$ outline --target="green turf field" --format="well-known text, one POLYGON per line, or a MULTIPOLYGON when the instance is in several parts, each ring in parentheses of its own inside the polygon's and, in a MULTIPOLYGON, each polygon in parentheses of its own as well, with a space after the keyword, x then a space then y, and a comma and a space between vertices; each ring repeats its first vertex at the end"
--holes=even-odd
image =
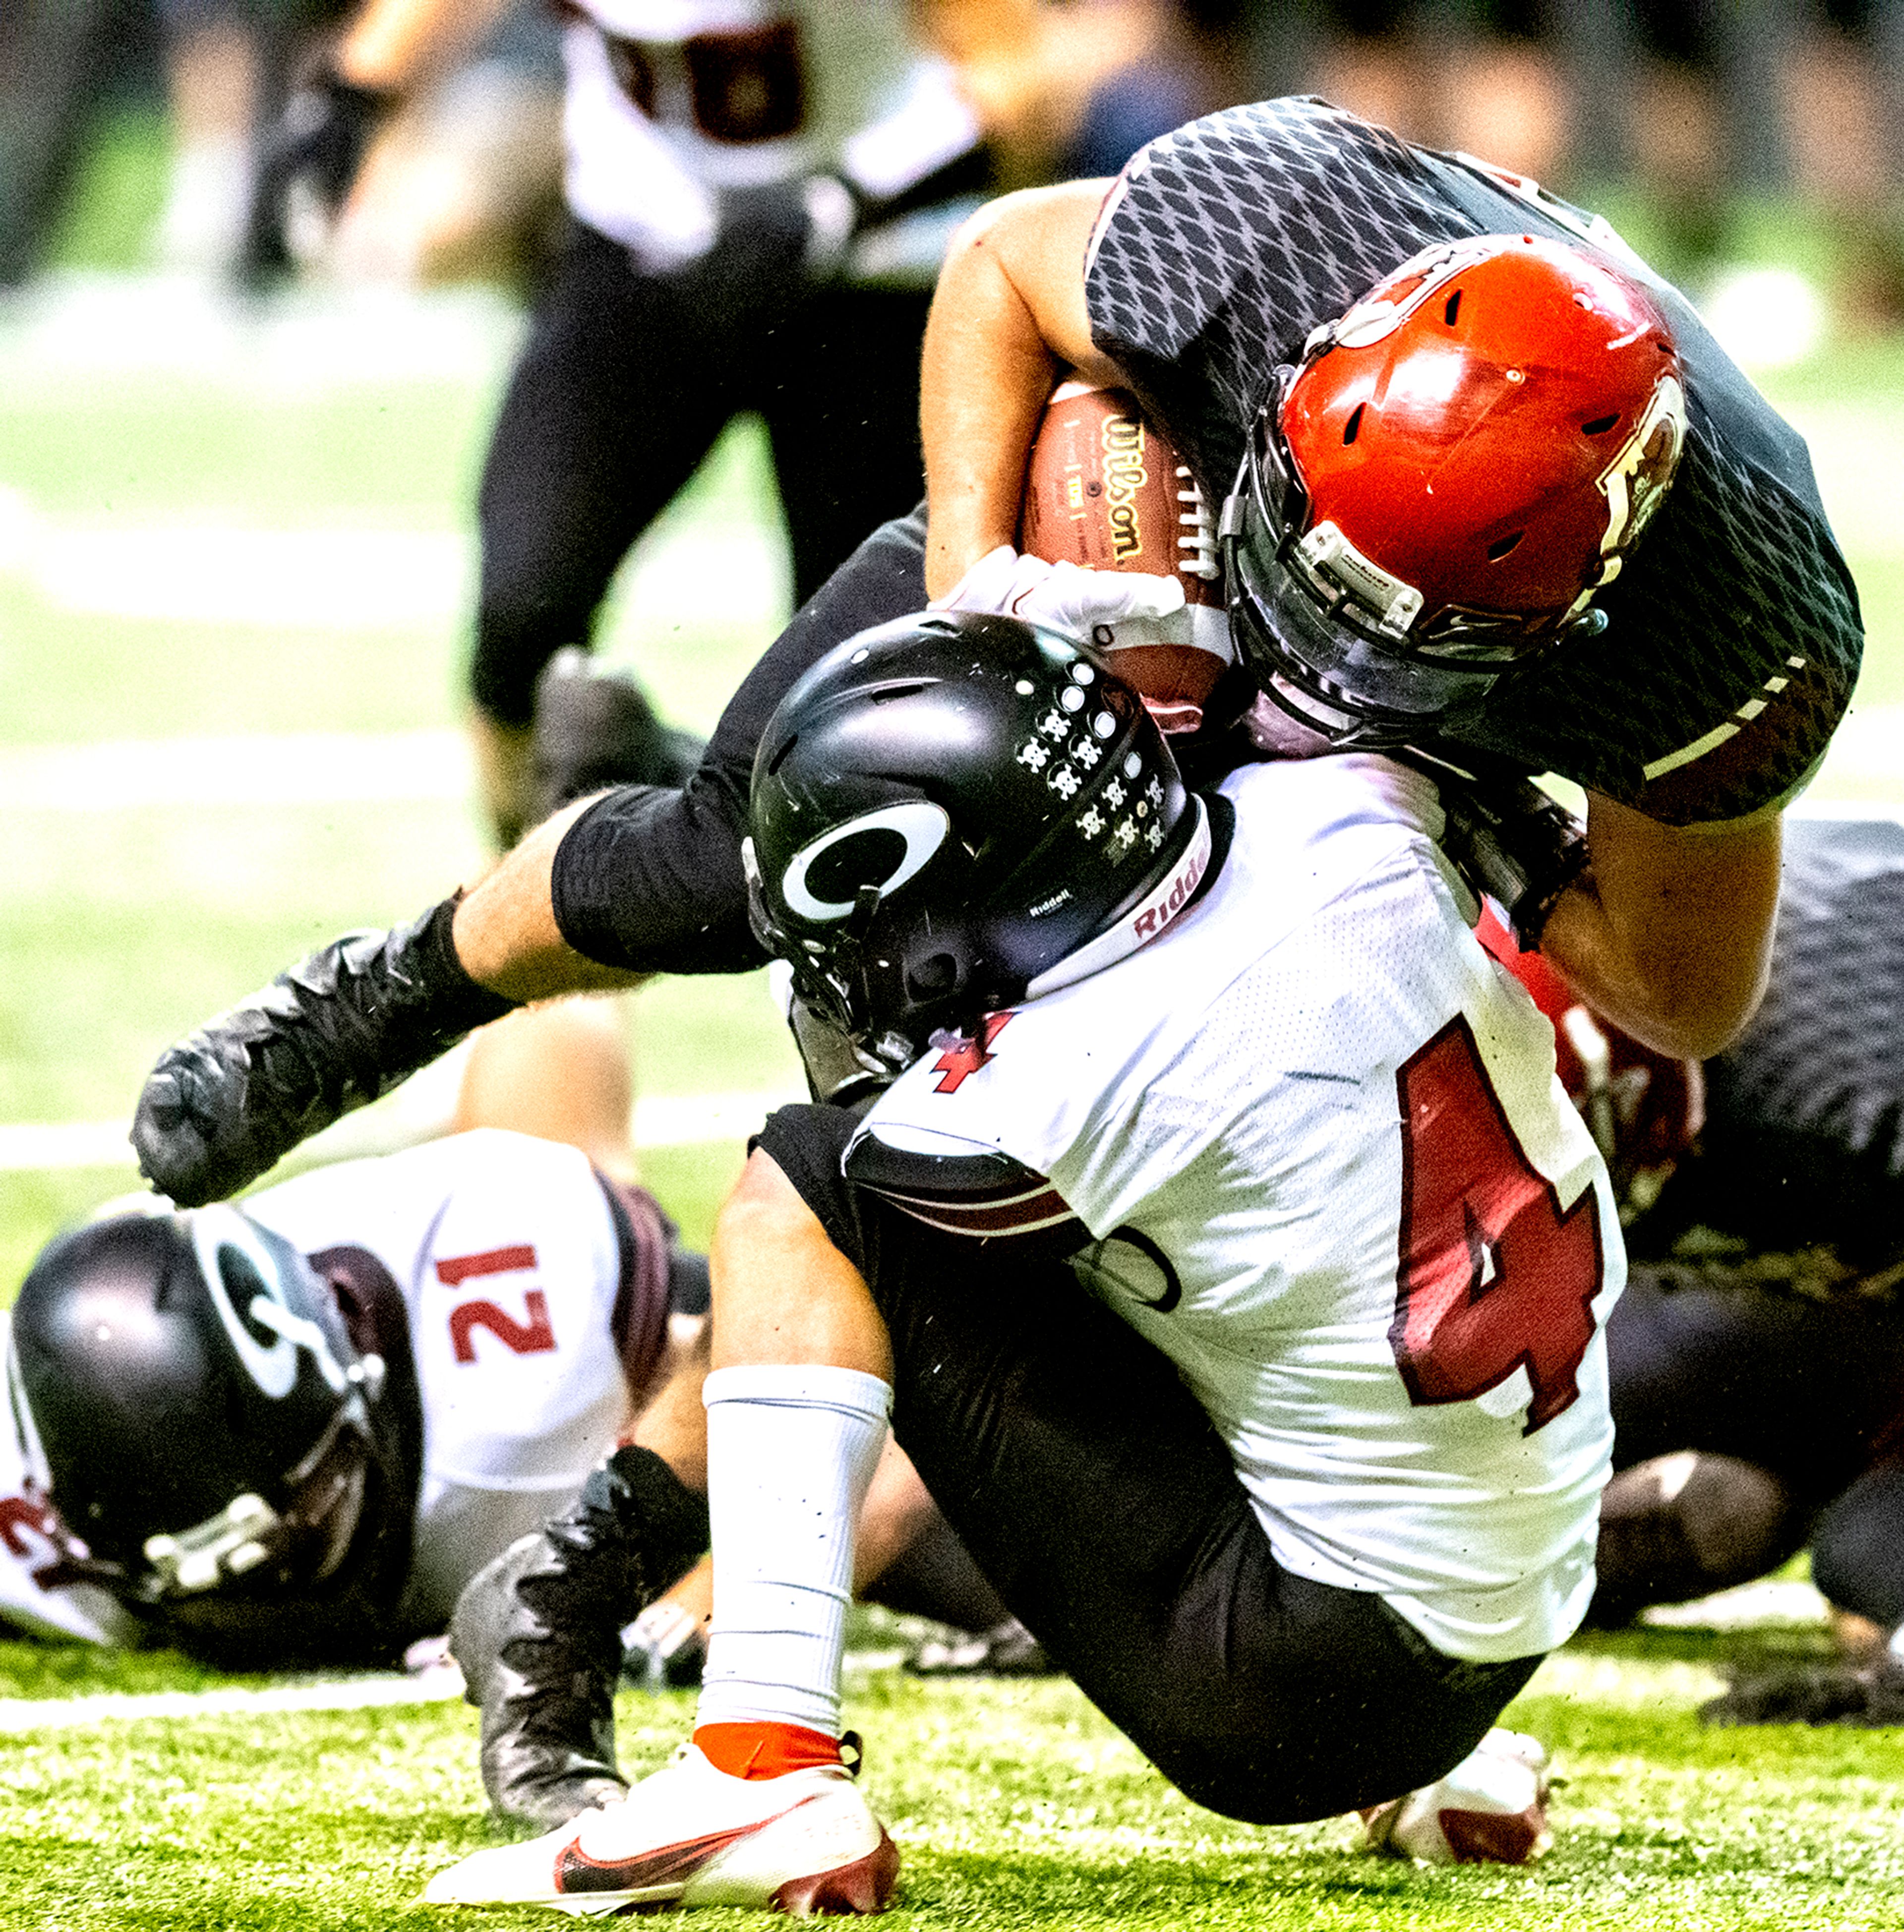
MULTIPOLYGON (((453 742, 470 574, 468 501, 513 322, 497 304, 461 298, 414 313, 281 311, 245 325, 198 314, 182 295, 77 284, 0 314, 0 1126, 123 1119, 153 1054, 170 1038, 343 926, 409 915, 483 865, 483 841, 454 787, 382 799, 324 794, 325 760, 366 735, 392 734, 389 758, 437 758, 453 742), (320 782, 300 796, 203 795, 246 735, 266 734, 320 782)), ((1886 1734, 1701 1732, 1692 1714, 1729 1640, 1655 1631, 1567 1652, 1512 1713, 1556 1746, 1564 1774, 1553 1855, 1534 1873, 1428 1875, 1360 1858, 1344 1822, 1261 1832, 1219 1822, 1176 1797, 1067 1687, 923 1688, 886 1670, 856 1676, 848 1718, 869 1736, 871 1785, 906 1848, 902 1923, 940 1925, 1796 1927, 1889 1925, 1904 1908, 1904 1741, 1886 1734)), ((107 1660, 0 1645, 0 1924, 40 1927, 355 1927, 392 1923, 434 1870, 485 1837, 462 1707, 120 1721, 4 1735, 10 1699, 200 1687, 206 1678, 163 1656, 107 1660)), ((1860 701, 1818 795, 1904 804, 1903 350, 1883 344, 1840 350, 1771 386, 1812 437, 1824 489, 1865 590, 1873 642, 1860 701)), ((677 718, 704 727, 773 628, 784 598, 758 442, 742 427, 638 562, 608 626, 609 649, 640 664, 677 718), (741 563, 681 580, 710 544, 741 563)), ((639 1080, 656 1094, 772 1088, 792 1065, 759 985, 664 984, 638 1000, 639 1080)), ((59 1223, 132 1183, 126 1166, 35 1169, 0 1170, 0 1300, 59 1223)), ((727 1142, 654 1154, 649 1177, 692 1234, 702 1233, 739 1149, 727 1142)), ((681 1700, 627 1707, 627 1761, 658 1762, 687 1718, 681 1700)))

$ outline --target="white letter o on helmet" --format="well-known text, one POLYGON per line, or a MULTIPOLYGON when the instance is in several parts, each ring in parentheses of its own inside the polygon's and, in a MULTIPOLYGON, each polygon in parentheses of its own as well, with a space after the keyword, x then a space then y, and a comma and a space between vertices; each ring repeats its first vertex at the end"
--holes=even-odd
POLYGON ((788 866, 781 883, 782 896, 790 910, 808 920, 822 922, 844 919, 854 910, 853 900, 821 901, 809 890, 806 881, 810 867, 824 854, 848 839, 869 832, 885 830, 897 832, 904 840, 905 852, 896 868, 878 884, 882 894, 895 891, 918 874, 943 842, 950 830, 950 818, 940 806, 923 800, 884 807, 833 828, 798 852, 788 866))

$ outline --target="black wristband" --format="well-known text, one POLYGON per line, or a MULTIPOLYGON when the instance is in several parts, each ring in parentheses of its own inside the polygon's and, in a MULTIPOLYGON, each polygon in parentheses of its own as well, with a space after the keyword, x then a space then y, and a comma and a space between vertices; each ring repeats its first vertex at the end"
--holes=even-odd
POLYGON ((455 1025, 468 1032, 500 1016, 522 1004, 485 987, 468 974, 455 950, 453 937, 454 914, 467 894, 460 888, 425 916, 418 946, 420 982, 442 1026, 455 1025))

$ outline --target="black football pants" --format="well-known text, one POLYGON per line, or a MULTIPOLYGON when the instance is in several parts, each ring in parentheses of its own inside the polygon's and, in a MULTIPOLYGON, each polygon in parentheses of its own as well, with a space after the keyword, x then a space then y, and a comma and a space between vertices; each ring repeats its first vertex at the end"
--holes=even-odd
POLYGON ((919 348, 929 296, 925 291, 809 287, 800 266, 797 238, 764 231, 726 235, 707 260, 664 276, 640 272, 626 249, 578 224, 567 241, 511 378, 487 458, 479 500, 482 560, 472 686, 477 704, 497 722, 519 727, 530 721, 536 675, 556 650, 588 642, 596 611, 626 550, 688 479, 736 412, 756 410, 766 418, 790 537, 797 602, 803 602, 875 526, 910 508, 923 488, 917 428, 919 348))
POLYGON ((1060 1256, 938 1234, 845 1182, 839 1166, 853 1117, 833 1108, 796 1106, 774 1114, 759 1140, 868 1282, 890 1328, 896 1364, 894 1429, 935 1500, 1001 1596, 1089 1697, 1185 1795, 1218 1812, 1258 1823, 1295 1822, 1378 1802, 1433 1780, 1468 1754, 1535 1669, 1538 1658, 1476 1666, 1442 1657, 1373 1595, 1305 1580, 1279 1567, 1216 1432, 1168 1362, 1082 1289, 1060 1256))
MULTIPOLYGON (((1831 1601, 1890 1628, 1904 1617, 1904 1308, 1848 1292, 1824 1301, 1753 1286, 1742 1268, 1732 1280, 1717 1266, 1703 1271, 1668 1264, 1634 1267, 1606 1330, 1618 1468, 1685 1448, 1728 1455, 1767 1469, 1789 1486, 1796 1503, 1791 1542, 1804 1540, 1808 1519, 1814 1580, 1831 1601)), ((1609 1589, 1650 1600, 1644 1577, 1602 1575, 1609 1589)))

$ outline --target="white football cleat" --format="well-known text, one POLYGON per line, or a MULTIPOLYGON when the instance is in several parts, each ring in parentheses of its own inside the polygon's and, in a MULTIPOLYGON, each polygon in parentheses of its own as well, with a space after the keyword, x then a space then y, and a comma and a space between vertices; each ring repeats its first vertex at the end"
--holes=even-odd
POLYGON ((820 1912, 869 1913, 882 1911, 894 1887, 899 1853, 842 1765, 809 1767, 767 1780, 747 1780, 717 1770, 695 1745, 686 1744, 666 1766, 633 1786, 625 1797, 588 1810, 537 1839, 476 1852, 431 1880, 423 1901, 432 1904, 538 1904, 580 1916, 691 1905, 729 1905, 777 1910, 800 1917, 820 1912))
POLYGON ((1365 1810, 1361 1814, 1370 1850, 1431 1864, 1483 1862, 1524 1864, 1545 1850, 1551 1842, 1545 1809, 1550 1783, 1548 1754, 1537 1739, 1527 1735, 1497 1728, 1489 1731, 1473 1751, 1442 1778, 1399 1798, 1365 1810))

